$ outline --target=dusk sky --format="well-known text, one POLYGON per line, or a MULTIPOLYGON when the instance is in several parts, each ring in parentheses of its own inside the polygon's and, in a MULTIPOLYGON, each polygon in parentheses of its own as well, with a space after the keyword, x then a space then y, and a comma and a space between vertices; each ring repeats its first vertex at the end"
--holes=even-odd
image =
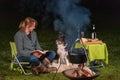
MULTIPOLYGON (((106 15, 111 15, 112 16, 111 20, 114 16, 114 18, 118 17, 117 18, 119 17, 120 11, 120 0, 81 0, 83 5, 84 6, 91 10, 93 16, 95 13, 104 14, 105 13, 104 17, 106 15)), ((10 17, 13 16, 14 14, 18 14, 19 8, 18 8, 20 3, 18 3, 22 0, 0 0, 0 15, 1 19, 0 20, 1 20, 8 17, 9 15, 10 17)), ((118 24, 119 23, 119 19, 118 18, 117 20, 118 24)), ((30 0, 26 0, 24 1, 28 1, 30 0)), ((35 0, 33 1, 37 1, 39 0, 35 0)), ((43 1, 45 0, 41 0, 39 1, 43 1)), ((31 6, 30 4, 29 6, 31 6)), ((21 15, 20 13, 19 15, 21 15)))
MULTIPOLYGON (((92 9, 95 8, 100 8, 106 11, 110 10, 108 11, 112 10, 111 11, 119 10, 120 6, 120 0, 82 0, 82 1, 85 5, 90 6, 88 7, 92 9)), ((9 0, 0 0, 0 11, 1 9, 0 13, 2 11, 9 11, 16 8, 18 5, 20 0, 11 0, 13 1, 9 0)), ((35 1, 37 0, 33 0, 35 1)), ((43 0, 41 0, 41 1, 42 1, 43 0)))

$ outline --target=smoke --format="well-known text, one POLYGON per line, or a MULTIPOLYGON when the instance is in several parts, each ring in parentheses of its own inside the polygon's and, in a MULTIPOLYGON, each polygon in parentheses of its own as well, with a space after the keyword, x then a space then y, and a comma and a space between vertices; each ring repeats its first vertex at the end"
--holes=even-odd
POLYGON ((90 11, 84 7, 83 8, 80 4, 81 0, 46 0, 46 9, 49 13, 53 13, 55 15, 54 26, 55 31, 62 32, 65 34, 65 40, 68 44, 69 49, 74 43, 77 38, 80 38, 80 33, 85 31, 90 22, 90 11))

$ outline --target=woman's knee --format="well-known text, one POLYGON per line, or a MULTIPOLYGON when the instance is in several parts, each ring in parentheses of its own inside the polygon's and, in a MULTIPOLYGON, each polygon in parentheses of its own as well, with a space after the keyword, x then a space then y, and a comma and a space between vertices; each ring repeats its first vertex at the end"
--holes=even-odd
POLYGON ((54 51, 50 51, 49 54, 50 55, 46 57, 51 61, 55 58, 56 54, 54 51))
POLYGON ((51 51, 51 54, 54 58, 56 55, 55 51, 51 51))

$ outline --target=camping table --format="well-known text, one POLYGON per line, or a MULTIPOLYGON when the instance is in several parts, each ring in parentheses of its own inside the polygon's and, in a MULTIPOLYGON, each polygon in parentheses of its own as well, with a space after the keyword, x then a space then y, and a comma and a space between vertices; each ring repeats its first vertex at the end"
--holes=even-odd
MULTIPOLYGON (((108 64, 108 52, 107 47, 105 43, 100 43, 102 44, 84 44, 85 48, 87 49, 89 53, 88 54, 89 60, 92 61, 96 59, 100 60, 104 60, 102 61, 106 64, 108 64)), ((76 48, 80 48, 81 46, 81 44, 80 43, 76 43, 75 46, 76 48)))

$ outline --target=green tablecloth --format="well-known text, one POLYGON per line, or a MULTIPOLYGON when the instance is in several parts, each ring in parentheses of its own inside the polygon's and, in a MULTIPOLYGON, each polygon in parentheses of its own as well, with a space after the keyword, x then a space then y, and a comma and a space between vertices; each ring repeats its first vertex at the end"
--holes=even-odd
MULTIPOLYGON (((84 44, 85 47, 88 51, 89 52, 88 55, 90 61, 97 59, 99 60, 103 60, 105 64, 108 64, 108 52, 107 47, 105 43, 101 43, 103 44, 84 44)), ((76 43, 75 46, 76 48, 80 48, 81 46, 81 44, 80 43, 76 43)))

